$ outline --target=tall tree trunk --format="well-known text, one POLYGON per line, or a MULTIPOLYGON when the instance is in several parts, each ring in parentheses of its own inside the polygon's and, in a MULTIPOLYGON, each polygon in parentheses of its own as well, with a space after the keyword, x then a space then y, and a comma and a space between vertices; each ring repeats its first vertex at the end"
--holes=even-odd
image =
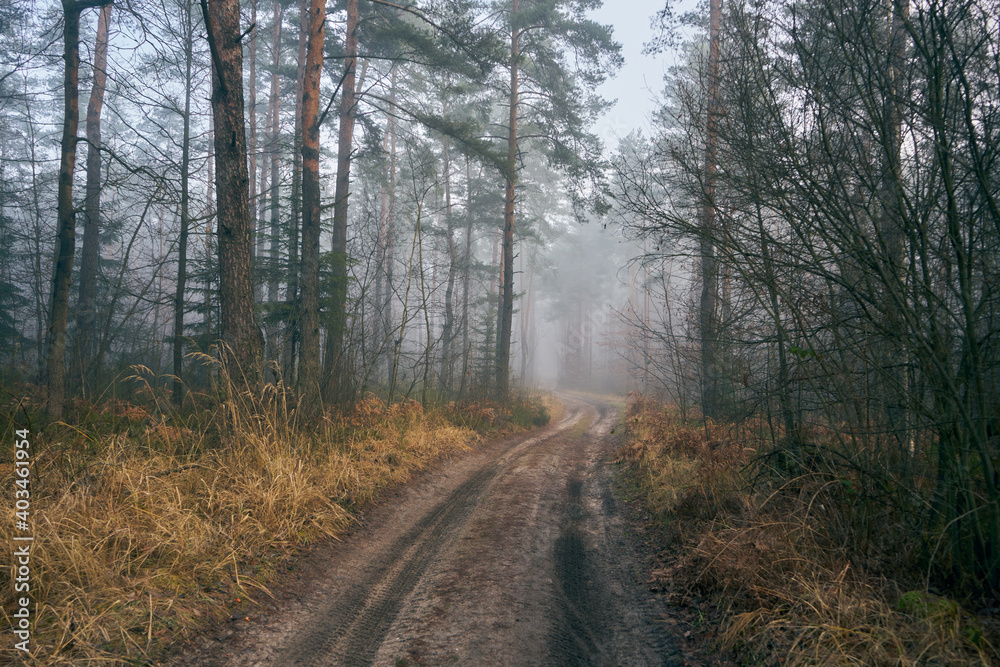
MULTIPOLYGON (((643 393, 649 392, 650 380, 650 353, 649 348, 651 328, 649 315, 650 307, 650 296, 648 270, 643 264, 643 311, 642 320, 644 333, 643 338, 643 393)), ((669 318, 669 302, 667 299, 667 291, 665 286, 664 310, 669 318)), ((678 397, 683 395, 679 382, 678 384, 678 397)), ((668 327, 668 331, 672 336, 672 327, 668 327)), ((675 373, 679 372, 679 368, 675 368, 675 373)), ((645 242, 644 242, 644 255, 646 251, 645 242)), ((682 410, 684 410, 684 404, 682 403, 682 410)))
POLYGON ((192 0, 187 0, 185 11, 185 94, 183 126, 181 173, 180 234, 179 240, 177 277, 174 304, 174 326, 172 347, 173 353, 173 402, 180 407, 183 400, 184 391, 183 376, 183 344, 185 296, 187 273, 187 260, 188 238, 190 221, 189 206, 190 136, 190 118, 194 33, 192 15, 192 0))
POLYGON ((501 301, 498 313, 496 356, 496 394, 499 399, 506 400, 508 395, 510 350, 512 328, 514 292, 513 279, 513 240, 515 205, 515 191, 517 180, 517 139, 519 64, 519 44, 520 30, 517 25, 518 0, 513 0, 511 16, 510 80, 509 103, 508 149, 505 178, 505 201, 502 238, 502 262, 501 301))
POLYGON ((490 288, 487 303, 492 302, 494 308, 492 312, 488 312, 485 329, 485 344, 483 350, 483 376, 482 381, 486 390, 495 390, 495 387, 489 387, 489 383, 493 382, 495 375, 495 368, 497 343, 496 328, 502 309, 502 280, 503 276, 501 248, 502 228, 499 235, 493 236, 492 251, 490 268, 499 268, 495 280, 490 280, 490 288))
MULTIPOLYGON (((449 140, 444 138, 444 171, 446 232, 448 249, 449 264, 444 303, 444 320, 442 330, 442 352, 440 385, 442 390, 452 391, 452 379, 454 362, 453 358, 454 322, 454 292, 457 267, 457 257, 455 240, 454 223, 452 213, 450 161, 449 140)), ((446 108, 443 113, 448 114, 446 108)))
MULTIPOLYGON (((376 352, 375 364, 381 363, 379 357, 386 348, 389 338, 389 330, 387 322, 387 314, 383 307, 388 290, 385 279, 385 266, 388 202, 387 185, 383 182, 380 187, 378 228, 376 250, 375 290, 373 298, 373 305, 377 315, 375 323, 375 336, 381 343, 376 352)), ((387 130, 383 137, 382 147, 383 153, 387 153, 389 137, 387 130)), ((373 371, 378 380, 378 368, 373 371)))
POLYGON ((459 395, 464 397, 467 387, 467 379, 469 375, 469 357, 470 353, 469 338, 469 329, 470 325, 469 316, 471 276, 472 246, 473 220, 473 205, 471 171, 471 160, 466 155, 466 215, 465 248, 463 264, 463 290, 462 313, 462 373, 460 381, 459 395))
POLYGON ((324 0, 311 0, 308 12, 308 42, 302 91, 301 110, 302 144, 302 264, 300 285, 301 300, 299 313, 302 345, 299 375, 299 388, 304 409, 314 411, 320 398, 319 389, 320 340, 319 333, 319 245, 320 233, 319 132, 318 115, 320 78, 322 67, 326 9, 324 0))
MULTIPOLYGON (((270 160, 269 198, 264 197, 265 188, 261 188, 261 220, 263 216, 265 202, 270 201, 270 219, 268 261, 269 266, 268 289, 268 300, 274 308, 279 302, 280 251, 279 246, 280 216, 279 197, 279 167, 280 119, 279 114, 280 96, 279 73, 281 48, 282 6, 280 2, 274 2, 274 36, 272 52, 272 66, 268 115, 270 123, 268 153, 270 160)), ((269 359, 278 359, 277 339, 278 333, 276 324, 272 321, 266 328, 268 333, 269 359)), ((264 179, 266 168, 262 168, 262 183, 267 185, 264 179)))
MULTIPOLYGON (((521 318, 521 340, 520 344, 521 352, 520 378, 521 386, 528 386, 527 377, 529 366, 528 362, 531 356, 531 340, 533 329, 532 325, 534 292, 533 287, 537 249, 533 247, 528 272, 528 287, 526 297, 523 303, 521 318)), ((523 256, 521 262, 522 277, 523 275, 523 256)))
POLYGON ((338 159, 333 219, 333 263, 332 308, 325 363, 324 389, 329 397, 343 400, 348 399, 350 382, 345 355, 345 345, 348 281, 347 233, 348 205, 354 124, 356 111, 355 84, 357 57, 358 0, 347 0, 347 14, 345 52, 345 72, 343 77, 339 118, 338 159))
POLYGON ((31 247, 33 251, 32 274, 34 285, 33 293, 35 308, 35 348, 38 352, 36 358, 38 376, 44 380, 47 375, 47 357, 44 346, 48 334, 46 318, 50 315, 46 311, 45 281, 42 268, 42 243, 41 204, 38 169, 40 164, 37 158, 35 124, 31 110, 32 104, 28 89, 28 80, 25 74, 23 93, 25 101, 24 105, 29 142, 28 144, 31 169, 32 221, 31 247))
MULTIPOLYGON (((258 199, 261 193, 257 189, 257 78, 256 74, 257 54, 257 0, 251 0, 251 19, 250 34, 248 80, 249 84, 247 88, 248 98, 247 119, 249 123, 248 142, 249 177, 249 208, 252 222, 251 241, 251 251, 254 258, 259 254, 257 246, 258 216, 258 199)), ((261 303, 260 286, 254 284, 255 303, 261 303)))
MULTIPOLYGON (((422 333, 425 352, 424 357, 424 369, 421 387, 421 405, 426 409, 427 403, 430 370, 431 366, 432 334, 431 306, 429 302, 429 295, 426 284, 426 269, 423 260, 423 239, 420 219, 418 214, 417 226, 419 279, 420 287, 421 307, 423 311, 425 328, 422 333)), ((436 208, 438 203, 436 196, 434 203, 436 208)))
MULTIPOLYGON (((390 153, 389 172, 388 206, 386 216, 386 230, 384 263, 385 281, 385 291, 383 305, 386 330, 386 337, 394 336, 393 293, 395 234, 395 197, 397 164, 396 149, 396 129, 394 117, 390 114, 388 118, 389 148, 390 153)), ((387 378, 391 383, 396 374, 397 352, 401 344, 402 330, 398 338, 393 337, 387 364, 387 378)), ((391 82, 391 101, 395 102, 396 70, 393 67, 391 82)))
POLYGON ((907 452, 909 441, 906 399, 907 385, 905 366, 908 357, 902 343, 905 337, 900 335, 905 329, 896 301, 901 296, 905 279, 903 232, 902 171, 901 165, 903 84, 905 68, 907 34, 906 23, 909 19, 909 0, 891 0, 891 17, 889 33, 889 89, 885 94, 884 109, 884 165, 880 181, 881 216, 879 222, 879 233, 885 248, 885 284, 883 288, 882 306, 885 317, 885 330, 894 334, 883 338, 879 361, 885 424, 894 434, 901 451, 907 452))
MULTIPOLYGON (((387 265, 389 245, 389 199, 388 182, 383 182, 380 188, 379 226, 376 258, 377 264, 374 303, 378 313, 376 336, 381 343, 377 356, 387 351, 391 359, 391 349, 387 349, 392 333, 390 306, 391 284, 389 279, 390 269, 387 265)), ((383 152, 388 155, 389 151, 391 129, 393 120, 391 115, 387 114, 386 123, 386 130, 384 134, 382 148, 383 152)), ((377 369, 374 373, 379 376, 377 369)), ((388 167, 385 174, 388 175, 388 167)))
MULTIPOLYGON (((387 402, 392 403, 399 372, 399 365, 401 353, 401 345, 405 335, 405 330, 410 318, 408 311, 410 300, 410 292, 412 285, 415 258, 420 241, 421 219, 423 208, 423 199, 417 199, 417 204, 413 238, 408 263, 406 281, 406 288, 401 300, 402 308, 400 323, 398 330, 398 337, 394 346, 392 364, 390 370, 390 381, 387 402)), ((413 382, 416 382, 415 372, 413 382)))
POLYGON ((268 298, 273 303, 279 302, 279 278, 280 252, 279 247, 280 215, 280 172, 280 91, 278 71, 280 64, 281 3, 274 2, 276 29, 274 41, 273 73, 271 83, 271 104, 270 116, 271 120, 269 153, 270 157, 269 201, 270 205, 270 237, 269 254, 271 274, 268 286, 268 298))
POLYGON ((249 205, 249 185, 243 91, 242 56, 239 7, 239 0, 201 0, 212 58, 214 65, 212 104, 215 129, 214 141, 215 155, 218 249, 220 272, 221 337, 226 349, 222 352, 236 391, 255 389, 260 381, 262 366, 262 339, 255 312, 252 258, 253 222, 249 205))
POLYGON ((57 198, 57 235, 54 254, 53 283, 48 332, 47 373, 48 394, 47 401, 47 416, 52 420, 62 419, 66 387, 66 333, 68 318, 70 288, 75 249, 75 214, 72 195, 79 116, 78 82, 79 70, 79 14, 85 8, 107 4, 108 0, 63 0, 64 26, 64 116, 57 198))
MULTIPOLYGON (((204 272, 204 289, 205 312, 204 331, 214 338, 217 333, 215 308, 212 304, 216 297, 213 282, 218 275, 215 271, 209 270, 204 272)), ((205 216, 209 223, 206 227, 206 233, 212 233, 211 224, 216 221, 215 198, 215 160, 208 160, 206 174, 206 197, 205 216)), ((206 243, 202 245, 204 251, 203 262, 206 266, 210 266, 212 250, 210 244, 206 243)), ((210 115, 209 120, 209 136, 213 138, 214 144, 215 126, 214 120, 210 115)), ((210 67, 214 70, 214 65, 210 67)))
POLYGON ((720 51, 719 38, 721 14, 721 0, 710 0, 710 28, 709 47, 705 161, 703 169, 704 187, 704 200, 700 215, 700 245, 702 289, 699 307, 699 323, 701 342, 702 410, 705 417, 714 418, 719 416, 720 406, 718 293, 718 268, 715 253, 716 222, 715 197, 715 179, 717 167, 718 79, 720 51))
POLYGON ((297 357, 301 342, 301 334, 299 278, 301 274, 300 256, 302 151, 302 106, 309 28, 308 0, 300 0, 300 26, 298 40, 295 107, 294 114, 292 173, 290 196, 289 202, 291 214, 288 248, 289 262, 287 271, 288 279, 286 286, 286 303, 290 316, 285 341, 283 373, 291 386, 299 387, 297 357))
POLYGON ((761 207, 757 204, 756 211, 760 240, 761 258, 765 275, 764 279, 774 322, 777 341, 778 365, 777 391, 785 434, 784 440, 790 447, 796 447, 800 444, 797 424, 792 406, 789 366, 787 352, 788 336, 783 317, 778 291, 778 277, 775 271, 770 245, 770 237, 766 229, 761 207))
POLYGON ((78 117, 79 23, 79 10, 71 0, 63 0, 64 18, 64 116, 57 204, 58 223, 53 278, 53 289, 50 309, 47 364, 48 394, 47 415, 52 420, 61 420, 65 393, 65 358, 68 300, 75 246, 75 218, 72 197, 73 175, 75 165, 78 117))
POLYGON ((106 71, 111 4, 101 6, 98 24, 94 54, 92 87, 87 109, 86 124, 87 149, 85 219, 81 253, 80 283, 77 307, 76 365, 82 389, 86 392, 88 380, 96 379, 97 369, 90 369, 94 353, 96 320, 95 306, 96 294, 96 283, 100 246, 101 144, 101 118, 106 82, 106 71))

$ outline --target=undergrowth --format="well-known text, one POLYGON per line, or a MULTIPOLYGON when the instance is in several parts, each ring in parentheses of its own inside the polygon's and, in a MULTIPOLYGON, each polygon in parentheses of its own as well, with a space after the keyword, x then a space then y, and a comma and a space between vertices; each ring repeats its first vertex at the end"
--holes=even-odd
MULTIPOLYGON (((31 555, 32 637, 29 664, 142 663, 158 658, 171 644, 269 594, 267 585, 296 552, 310 544, 342 534, 355 522, 354 511, 439 458, 471 448, 487 433, 537 422, 533 418, 513 417, 497 405, 470 402, 426 410, 412 400, 388 405, 371 396, 344 410, 329 410, 316 420, 300 424, 284 393, 272 387, 255 396, 229 394, 228 401, 196 396, 198 408, 181 415, 168 408, 165 393, 146 384, 147 400, 142 403, 115 401, 75 407, 77 425, 55 424, 32 436, 31 503, 34 539, 31 555)), ((6 405, 5 452, 0 470, 3 515, 13 517, 13 430, 25 427, 23 405, 6 405)), ((0 570, 5 625, 11 627, 14 598, 10 568, 0 570)), ((0 541, 14 545, 12 521, 0 522, 0 541)), ((10 660, 26 658, 8 642, 2 656, 10 660)), ((133 380, 143 381, 149 375, 141 368, 133 380)))
MULTIPOLYGON (((626 413, 626 437, 619 459, 629 464, 630 480, 652 516, 663 551, 654 578, 678 605, 696 610, 698 626, 707 612, 720 627, 713 635, 719 648, 741 664, 798 665, 859 665, 994 664, 998 659, 995 618, 983 613, 977 615, 928 584, 921 569, 920 542, 903 538, 909 534, 908 516, 921 508, 921 489, 912 489, 913 508, 876 492, 892 482, 886 475, 863 471, 851 458, 838 457, 833 447, 808 449, 808 466, 788 466, 756 449, 761 440, 749 424, 740 426, 682 419, 679 411, 633 396, 626 413)), ((822 442, 822 431, 812 434, 812 442, 822 442)))

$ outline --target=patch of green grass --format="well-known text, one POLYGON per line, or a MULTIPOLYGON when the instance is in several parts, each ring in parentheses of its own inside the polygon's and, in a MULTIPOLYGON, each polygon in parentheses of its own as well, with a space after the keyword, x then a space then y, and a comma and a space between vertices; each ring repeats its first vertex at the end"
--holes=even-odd
POLYGON ((550 415, 548 410, 541 402, 528 399, 515 401, 509 408, 510 420, 513 424, 526 428, 531 428, 540 427, 548 424, 550 420, 550 415))

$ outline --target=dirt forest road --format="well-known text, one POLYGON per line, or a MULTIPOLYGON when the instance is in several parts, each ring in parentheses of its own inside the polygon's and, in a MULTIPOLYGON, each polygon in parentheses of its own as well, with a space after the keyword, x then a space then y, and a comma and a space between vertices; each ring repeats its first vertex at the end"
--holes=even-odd
POLYGON ((187 659, 188 664, 219 665, 646 665, 683 664, 661 620, 662 602, 646 589, 645 563, 612 492, 611 456, 614 448, 615 409, 602 401, 562 394, 564 413, 548 427, 494 443, 443 465, 400 490, 365 517, 363 527, 342 542, 313 554, 297 567, 298 579, 248 622, 234 622, 187 659))

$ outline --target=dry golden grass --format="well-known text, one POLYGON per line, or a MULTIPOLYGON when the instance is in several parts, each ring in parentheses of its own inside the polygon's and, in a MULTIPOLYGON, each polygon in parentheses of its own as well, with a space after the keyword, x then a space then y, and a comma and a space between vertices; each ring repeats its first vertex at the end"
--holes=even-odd
MULTIPOLYGON (((186 421, 157 409, 157 400, 144 407, 115 402, 97 408, 88 420, 102 429, 113 423, 114 432, 55 426, 33 439, 32 507, 35 539, 32 554, 32 596, 35 601, 31 664, 44 665, 154 661, 167 645, 211 621, 227 617, 234 607, 269 596, 267 587, 275 572, 299 547, 343 533, 353 522, 351 511, 441 457, 467 449, 482 437, 470 428, 455 425, 457 409, 425 412, 416 402, 386 405, 374 397, 362 401, 350 411, 328 414, 307 429, 298 424, 279 393, 237 398, 186 421)), ((0 572, 6 622, 10 624, 13 596, 9 568, 0 572)), ((0 541, 13 545, 11 521, 0 522, 0 541)), ((12 491, 0 503, 6 516, 14 515, 12 491)), ((5 488, 13 489, 10 465, 0 470, 5 488)), ((8 642, 2 658, 21 659, 8 642)))
POLYGON ((544 394, 536 398, 548 414, 551 422, 557 422, 564 416, 565 410, 565 405, 552 394, 544 394))
MULTIPOLYGON (((721 625, 718 644, 742 664, 825 665, 944 665, 993 664, 1000 656, 984 634, 985 619, 975 618, 954 601, 917 592, 902 593, 913 579, 907 550, 897 543, 897 578, 878 556, 867 560, 852 541, 852 530, 861 533, 854 480, 818 473, 782 480, 769 486, 748 484, 746 466, 757 452, 741 443, 756 443, 755 433, 722 425, 682 421, 676 411, 633 396, 626 414, 626 441, 619 455, 633 468, 633 478, 649 510, 656 516, 667 548, 664 564, 655 574, 661 586, 679 602, 698 600, 703 610, 707 599, 721 625), (881 575, 875 577, 851 560, 879 562, 881 575)), ((868 538, 868 550, 878 552, 884 547, 868 538)))

